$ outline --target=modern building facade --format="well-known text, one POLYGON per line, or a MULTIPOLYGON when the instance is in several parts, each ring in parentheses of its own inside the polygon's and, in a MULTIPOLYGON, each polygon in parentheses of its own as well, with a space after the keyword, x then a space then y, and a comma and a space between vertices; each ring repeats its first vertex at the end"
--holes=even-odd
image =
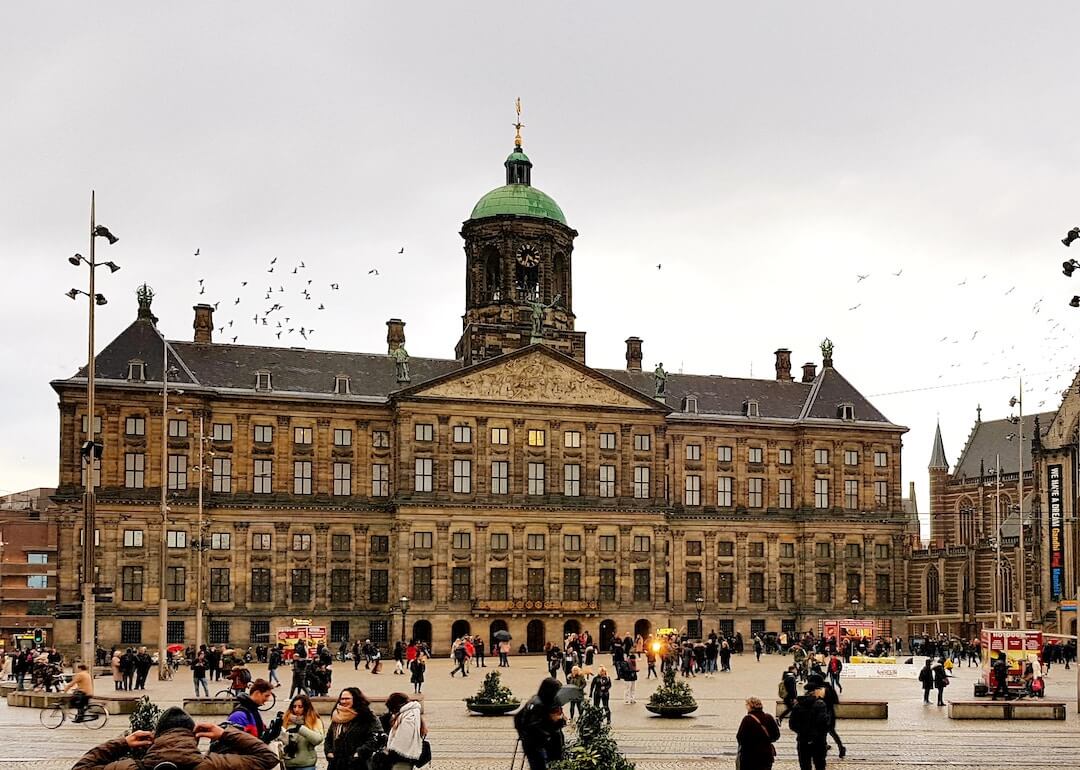
POLYGON ((49 497, 55 490, 48 488, 37 488, 0 497, 0 645, 7 650, 36 641, 47 644, 53 641, 53 618, 57 596, 57 524, 42 519, 42 514, 49 504, 49 497))

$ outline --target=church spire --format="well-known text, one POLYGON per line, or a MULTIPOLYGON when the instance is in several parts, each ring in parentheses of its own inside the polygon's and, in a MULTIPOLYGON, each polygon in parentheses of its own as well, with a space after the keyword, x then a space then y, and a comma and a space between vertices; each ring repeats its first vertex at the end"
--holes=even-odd
POLYGON ((932 456, 928 468, 930 470, 942 470, 948 473, 949 465, 946 456, 940 428, 940 422, 938 422, 935 435, 932 456))
POLYGON ((515 100, 516 122, 512 124, 515 128, 514 150, 507 158, 504 164, 506 171, 506 185, 520 184, 531 186, 531 173, 532 163, 522 149, 522 143, 521 130, 524 126, 521 120, 521 102, 520 97, 515 100))

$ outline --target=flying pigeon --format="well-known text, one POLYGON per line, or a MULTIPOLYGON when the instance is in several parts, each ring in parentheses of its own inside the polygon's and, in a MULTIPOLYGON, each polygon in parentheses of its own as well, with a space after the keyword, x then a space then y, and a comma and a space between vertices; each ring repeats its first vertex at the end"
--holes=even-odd
POLYGON ((379 275, 379 271, 376 269, 370 269, 368 273, 369 275, 373 274, 375 275, 379 275))
POLYGON ((248 282, 246 281, 244 281, 240 283, 242 287, 246 286, 248 282))
POLYGON ((194 251, 194 256, 199 256, 200 254, 200 248, 197 248, 195 252, 194 251))
POLYGON ((200 278, 199 280, 198 278, 198 283, 200 286, 203 285, 204 281, 204 279, 200 278))
POLYGON ((200 288, 199 294, 201 295, 205 294, 205 288, 204 286, 200 288))
POLYGON ((318 310, 324 310, 325 308, 324 304, 321 303, 317 309, 318 310))
POLYGON ((857 276, 857 283, 866 280, 869 276, 869 274, 856 274, 857 276))
POLYGON ((899 277, 901 276, 903 272, 903 268, 901 268, 898 272, 891 274, 895 277, 899 277))
POLYGON ((212 304, 215 311, 217 310, 220 303, 221 302, 216 302, 212 304))
POLYGON ((236 336, 232 337, 232 342, 235 343, 237 343, 236 342, 238 338, 239 337, 236 336))
POLYGON ((339 288, 339 284, 335 283, 333 283, 329 285, 332 290, 338 290, 339 288))
POLYGON ((270 268, 269 268, 267 272, 269 273, 273 273, 274 272, 274 268, 272 267, 270 268))
POLYGON ((276 263, 277 259, 275 256, 270 262, 271 265, 273 265, 276 263))
POLYGON ((403 246, 399 251, 398 254, 403 254, 405 250, 403 246))
POLYGON ((241 300, 240 299, 239 297, 235 299, 234 305, 239 304, 241 300))

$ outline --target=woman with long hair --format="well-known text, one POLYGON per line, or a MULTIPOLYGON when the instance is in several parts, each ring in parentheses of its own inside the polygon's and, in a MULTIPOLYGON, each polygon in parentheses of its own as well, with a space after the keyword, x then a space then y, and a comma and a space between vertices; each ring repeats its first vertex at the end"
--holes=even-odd
POLYGON ((316 746, 322 743, 325 737, 325 730, 321 720, 310 698, 305 694, 299 694, 291 700, 285 723, 285 767, 295 770, 314 770, 317 762, 316 746))
POLYGON ((421 715, 421 704, 417 701, 412 700, 404 693, 397 692, 387 696, 386 703, 389 723, 387 745, 380 755, 376 755, 371 764, 375 770, 411 770, 423 751, 423 742, 427 735, 427 727, 421 715))
POLYGON ((331 716, 331 726, 325 736, 324 747, 328 764, 328 770, 350 770, 355 766, 365 767, 374 749, 370 744, 372 738, 381 732, 381 726, 371 710, 369 702, 357 687, 347 687, 341 691, 331 716))

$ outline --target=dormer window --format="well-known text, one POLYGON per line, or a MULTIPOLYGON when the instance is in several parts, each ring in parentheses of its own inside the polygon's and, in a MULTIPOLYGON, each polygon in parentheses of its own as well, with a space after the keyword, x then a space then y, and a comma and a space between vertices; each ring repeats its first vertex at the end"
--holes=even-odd
POLYGON ((689 395, 684 398, 682 411, 686 413, 698 413, 698 400, 696 396, 689 395))
POLYGON ((749 418, 755 418, 759 417, 759 405, 757 400, 753 399, 747 399, 743 404, 743 414, 749 418))
POLYGON ((258 391, 269 391, 272 389, 271 382, 271 372, 263 370, 256 372, 256 382, 255 389, 258 391))
POLYGON ((334 394, 351 394, 351 384, 350 377, 345 375, 337 375, 335 378, 334 394))
POLYGON ((128 361, 127 381, 145 381, 145 364, 142 360, 136 359, 128 361))
POLYGON ((853 421, 855 418, 854 409, 854 405, 850 403, 843 403, 838 405, 837 410, 837 417, 844 421, 853 421))

